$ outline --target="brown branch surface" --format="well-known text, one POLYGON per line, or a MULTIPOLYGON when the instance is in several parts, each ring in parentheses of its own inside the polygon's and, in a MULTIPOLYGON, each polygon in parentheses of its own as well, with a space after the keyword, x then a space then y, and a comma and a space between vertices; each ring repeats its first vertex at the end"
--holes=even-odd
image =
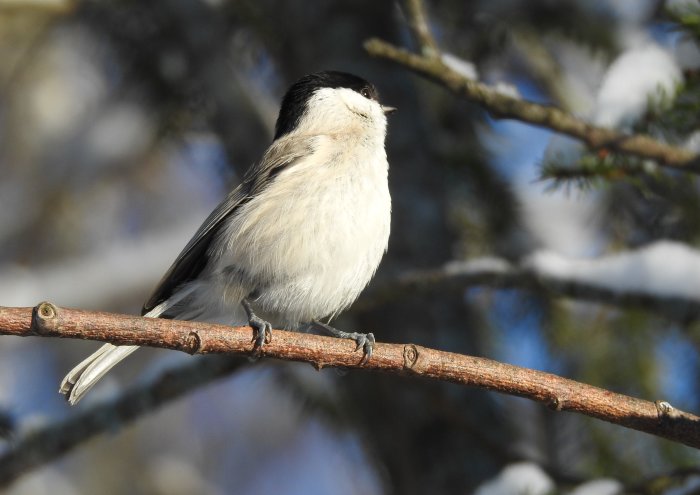
MULTIPOLYGON (((377 343, 371 360, 363 365, 353 341, 274 329, 272 341, 264 346, 262 355, 279 359, 309 362, 318 369, 327 366, 368 369, 447 381, 523 397, 542 403, 554 410, 577 412, 615 424, 652 434, 700 449, 700 418, 674 408, 664 401, 650 402, 615 393, 544 372, 496 362, 489 359, 450 353, 411 344, 395 344, 377 343)), ((251 327, 236 327, 172 320, 167 320, 61 308, 45 302, 34 308, 0 308, 0 334, 23 336, 75 338, 104 341, 119 345, 135 345, 159 347, 194 353, 228 353, 249 354, 253 349, 251 327)))
POLYGON ((597 127, 558 108, 524 100, 499 92, 487 85, 470 79, 455 71, 441 61, 438 56, 418 55, 376 38, 365 42, 364 47, 370 55, 388 60, 442 85, 454 93, 480 105, 496 118, 511 118, 556 131, 580 140, 593 150, 604 148, 642 158, 653 160, 663 166, 681 169, 700 174, 700 164, 697 157, 693 152, 658 141, 646 135, 634 134, 626 134, 612 129, 597 127))

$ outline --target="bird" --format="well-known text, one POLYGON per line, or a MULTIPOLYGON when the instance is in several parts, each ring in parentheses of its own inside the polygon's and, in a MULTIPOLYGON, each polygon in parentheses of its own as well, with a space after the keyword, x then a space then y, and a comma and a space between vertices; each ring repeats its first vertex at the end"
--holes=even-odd
MULTIPOLYGON (((253 329, 254 351, 258 352, 272 337, 272 328, 298 329, 305 325, 312 325, 337 337, 352 339, 363 353, 361 363, 370 360, 375 342, 373 333, 344 332, 331 326, 329 321, 354 302, 373 277, 388 246, 391 218, 391 199, 388 182, 389 166, 386 153, 387 115, 397 109, 380 103, 378 89, 364 78, 345 72, 328 70, 305 75, 291 85, 282 99, 273 140, 259 161, 250 167, 241 182, 209 215, 166 272, 140 311, 143 317, 230 323, 234 325, 249 324, 253 329)), ((75 404, 114 366, 139 348, 106 344, 72 369, 59 385, 70 404, 75 404)))

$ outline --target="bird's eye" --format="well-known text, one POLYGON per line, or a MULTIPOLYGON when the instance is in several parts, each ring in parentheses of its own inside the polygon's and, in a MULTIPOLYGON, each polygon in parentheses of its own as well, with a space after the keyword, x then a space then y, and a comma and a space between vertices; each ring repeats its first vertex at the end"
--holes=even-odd
POLYGON ((371 99, 371 93, 369 89, 370 88, 363 88, 360 92, 361 95, 366 98, 371 99))

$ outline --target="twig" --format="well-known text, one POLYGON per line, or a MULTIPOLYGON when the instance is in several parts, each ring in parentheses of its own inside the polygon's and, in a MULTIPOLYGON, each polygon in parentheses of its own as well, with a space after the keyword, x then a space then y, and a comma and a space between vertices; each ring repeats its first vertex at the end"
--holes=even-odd
POLYGON ((67 419, 35 431, 23 438, 7 452, 0 456, 0 487, 6 486, 28 471, 60 456, 68 452, 83 442, 104 431, 112 430, 169 402, 204 384, 226 375, 239 368, 244 361, 228 357, 220 357, 212 359, 204 359, 171 371, 166 372, 154 381, 130 390, 113 400, 98 404, 67 419))
POLYGON ((589 103, 588 99, 583 95, 583 91, 577 89, 567 81, 560 64, 542 39, 539 33, 532 29, 521 27, 511 32, 511 46, 526 65, 532 75, 546 90, 556 104, 567 111, 576 113, 584 111, 589 103))
POLYGON ((415 54, 379 39, 374 38, 365 42, 364 47, 370 55, 386 59, 409 69, 442 85, 454 93, 480 105, 496 118, 511 118, 553 130, 580 140, 595 151, 602 148, 656 161, 663 166, 681 169, 689 172, 700 173, 700 162, 693 152, 658 141, 646 135, 634 134, 626 134, 612 129, 597 127, 558 108, 523 100, 500 92, 487 85, 465 77, 448 66, 437 56, 415 54))
POLYGON ((439 55, 439 49, 437 44, 428 25, 427 17, 424 4, 421 0, 406 0, 405 3, 408 16, 408 23, 418 43, 422 53, 426 56, 433 57, 439 55))
MULTIPOLYGON (((262 354, 273 358, 308 362, 318 369, 328 366, 374 370, 447 381, 523 397, 546 404, 552 410, 577 412, 615 424, 649 433, 700 449, 700 418, 674 408, 666 402, 650 402, 626 396, 543 372, 496 362, 488 359, 451 353, 409 344, 393 344, 377 343, 371 359, 363 366, 361 353, 355 351, 355 344, 351 340, 274 330, 272 341, 263 347, 262 354)), ((155 319, 132 316, 59 308, 50 303, 42 303, 34 308, 0 308, 0 334, 24 336, 62 337, 104 341, 120 345, 141 345, 166 348, 192 353, 229 353, 248 354, 253 350, 252 331, 249 327, 232 327, 194 322, 155 319)))

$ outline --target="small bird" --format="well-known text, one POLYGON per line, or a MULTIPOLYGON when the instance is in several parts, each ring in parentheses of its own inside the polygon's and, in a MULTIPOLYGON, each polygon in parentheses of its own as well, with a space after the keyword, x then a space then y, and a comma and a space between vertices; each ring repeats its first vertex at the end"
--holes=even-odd
MULTIPOLYGON (((304 76, 291 86, 283 98, 272 142, 260 161, 251 167, 241 182, 208 217, 171 266, 141 310, 144 317, 249 324, 254 330, 254 349, 259 350, 270 339, 273 326, 294 329, 304 324, 314 325, 337 337, 353 339, 363 351, 363 362, 370 358, 375 340, 372 333, 348 333, 333 328, 326 322, 353 303, 373 276, 388 245, 391 210, 385 142, 388 114, 396 109, 380 104, 377 88, 364 79, 346 72, 324 71, 304 76)), ((73 405, 108 371, 139 347, 106 344, 68 373, 59 389, 73 405)))

